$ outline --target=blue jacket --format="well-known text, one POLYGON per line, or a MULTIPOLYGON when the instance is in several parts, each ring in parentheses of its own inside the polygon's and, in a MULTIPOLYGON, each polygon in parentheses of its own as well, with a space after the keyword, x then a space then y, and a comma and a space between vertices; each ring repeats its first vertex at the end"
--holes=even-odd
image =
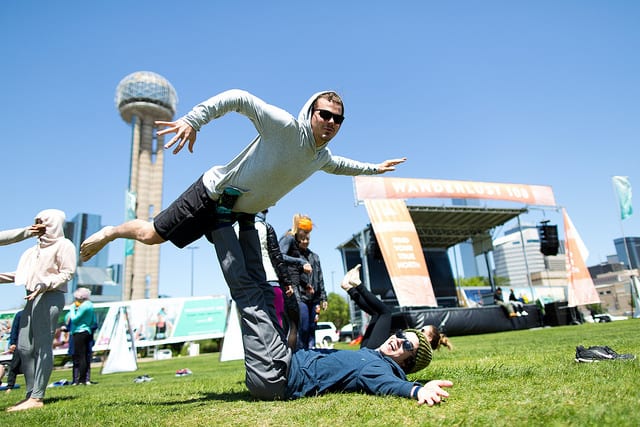
POLYGON ((66 317, 66 321, 71 321, 70 333, 74 334, 82 332, 87 332, 92 335, 93 333, 93 327, 95 323, 95 317, 93 305, 92 301, 86 300, 80 306, 76 308, 75 304, 71 304, 70 310, 66 317))
POLYGON ((411 390, 414 386, 420 384, 408 381, 404 372, 396 362, 375 350, 364 348, 356 351, 344 350, 299 350, 293 355, 289 372, 286 398, 293 399, 306 396, 314 396, 329 392, 350 392, 359 391, 376 395, 392 395, 404 397, 410 397, 411 390))
POLYGON ((19 326, 22 313, 22 309, 15 314, 15 315, 13 319, 11 329, 9 341, 9 346, 13 345, 17 345, 18 342, 19 332, 20 327, 19 326))

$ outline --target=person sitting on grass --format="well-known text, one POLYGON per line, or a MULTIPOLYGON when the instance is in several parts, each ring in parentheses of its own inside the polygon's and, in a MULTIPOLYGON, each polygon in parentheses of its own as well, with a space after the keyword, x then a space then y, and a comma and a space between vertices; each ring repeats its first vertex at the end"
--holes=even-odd
POLYGON ((285 331, 278 325, 273 304, 273 294, 270 286, 265 279, 257 231, 241 224, 253 224, 253 218, 244 218, 245 214, 238 214, 237 219, 241 226, 238 236, 230 226, 212 231, 211 237, 228 286, 241 316, 241 327, 245 356, 246 377, 245 383, 253 397, 269 400, 292 399, 315 396, 330 392, 362 392, 375 395, 392 395, 415 399, 421 404, 434 405, 450 395, 444 388, 454 385, 450 380, 433 380, 424 384, 407 380, 406 374, 417 372, 429 365, 432 357, 432 350, 426 336, 419 330, 409 329, 392 334, 377 349, 363 348, 357 351, 347 350, 299 350, 295 352, 289 347, 285 331))

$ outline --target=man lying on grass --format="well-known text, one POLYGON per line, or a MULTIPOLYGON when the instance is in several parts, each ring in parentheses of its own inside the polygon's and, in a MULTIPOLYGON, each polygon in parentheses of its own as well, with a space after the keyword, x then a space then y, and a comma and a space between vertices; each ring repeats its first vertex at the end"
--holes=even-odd
POLYGON ((245 353, 246 384, 251 394, 259 399, 292 399, 307 396, 314 396, 329 392, 352 392, 357 391, 379 395, 393 395, 416 399, 419 404, 434 405, 449 395, 442 387, 452 387, 453 382, 442 380, 430 381, 424 385, 406 380, 406 374, 416 372, 426 367, 431 362, 432 350, 426 336, 420 331, 411 329, 400 331, 390 337, 377 349, 364 348, 357 351, 345 350, 299 350, 294 353, 287 345, 287 335, 277 322, 273 302, 273 291, 265 279, 257 231, 248 225, 253 221, 244 214, 238 214, 237 219, 241 226, 238 237, 231 226, 212 231, 211 236, 231 294, 241 314, 241 328, 245 353))

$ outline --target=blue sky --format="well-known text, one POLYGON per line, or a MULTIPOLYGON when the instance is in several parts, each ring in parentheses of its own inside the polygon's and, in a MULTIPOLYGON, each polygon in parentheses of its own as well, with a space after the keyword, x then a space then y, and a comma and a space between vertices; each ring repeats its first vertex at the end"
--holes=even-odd
MULTIPOLYGON (((335 89, 344 96, 346 121, 330 146, 335 154, 372 162, 404 156, 409 160, 390 176, 551 185, 558 204, 565 207, 590 251, 589 266, 614 253, 613 238, 640 235, 640 209, 621 224, 610 176, 625 175, 640 189, 638 137, 640 133, 640 3, 633 1, 489 1, 318 2, 314 3, 233 1, 41 2, 5 1, 0 5, 2 154, 0 198, 4 201, 0 229, 28 225, 42 208, 62 208, 69 218, 80 212, 100 214, 105 225, 123 222, 124 199, 129 167, 130 131, 113 104, 116 86, 127 74, 143 70, 156 72, 171 81, 179 96, 177 118, 198 102, 229 88, 242 88, 296 115, 306 98, 318 90, 335 89)), ((280 234, 286 230, 295 211, 309 214, 316 224, 310 245, 321 257, 327 290, 338 289, 343 269, 337 247, 369 222, 364 207, 355 205, 351 178, 317 173, 272 208, 269 219, 280 234)), ((164 198, 165 206, 210 166, 226 163, 256 135, 248 119, 230 114, 202 128, 193 155, 185 151, 165 157, 164 198)), ((190 295, 191 253, 165 244, 161 250, 160 293, 174 296, 190 295)), ((210 245, 202 239, 194 253, 195 295, 228 293, 210 245)), ((0 248, 0 271, 13 271, 22 252, 34 242, 0 248)), ((0 309, 20 306, 22 289, 5 286, 0 309)), ((562 223, 557 212, 535 210, 522 221, 562 223)), ((123 262, 123 245, 119 242, 109 245, 110 262, 123 262)))

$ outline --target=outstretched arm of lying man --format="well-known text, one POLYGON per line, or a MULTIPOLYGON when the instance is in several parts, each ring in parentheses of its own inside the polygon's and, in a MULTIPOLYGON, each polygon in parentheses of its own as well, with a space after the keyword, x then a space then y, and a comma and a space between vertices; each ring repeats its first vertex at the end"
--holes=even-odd
POLYGON ((452 387, 453 385, 452 381, 442 380, 434 380, 429 382, 422 386, 417 386, 412 390, 411 395, 415 396, 417 391, 417 395, 418 405, 427 404, 429 407, 441 402, 443 398, 448 397, 449 393, 442 388, 445 387, 452 387))

